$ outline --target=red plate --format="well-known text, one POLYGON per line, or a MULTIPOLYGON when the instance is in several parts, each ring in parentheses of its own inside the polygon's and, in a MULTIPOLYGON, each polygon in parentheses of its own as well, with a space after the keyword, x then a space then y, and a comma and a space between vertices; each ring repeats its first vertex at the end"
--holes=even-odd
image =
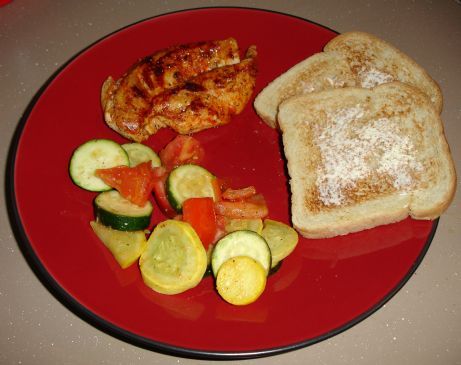
MULTIPOLYGON (((337 33, 300 18, 261 10, 237 8, 209 8, 179 12, 148 19, 117 32, 92 45, 72 60, 39 92, 21 123, 12 146, 8 168, 8 199, 12 224, 24 253, 38 276, 54 295, 77 314, 100 329, 131 343, 154 350, 181 356, 209 358, 239 358, 269 355, 303 347, 334 335, 352 326, 378 309, 404 285, 421 261, 435 232, 437 222, 406 220, 399 223, 327 240, 301 240, 296 250, 268 280, 267 289, 256 303, 243 307, 230 306, 215 293, 211 277, 205 278, 199 286, 180 295, 168 296, 157 294, 144 285, 136 265, 122 271, 108 252, 92 233, 88 223, 93 218, 92 203, 95 194, 80 189, 71 183, 67 169, 70 155, 78 145, 92 138, 109 138, 119 142, 126 141, 104 125, 99 100, 100 88, 107 75, 119 76, 136 60, 166 46, 194 41, 235 37, 244 51, 251 44, 257 44, 259 55, 259 70, 256 93, 281 72, 321 49, 337 33)), ((253 184, 267 198, 271 218, 289 222, 289 194, 279 134, 260 121, 250 104, 230 125, 195 135, 203 144, 207 155, 206 166, 218 176, 231 178, 235 187, 253 184)), ((172 131, 163 130, 146 142, 157 151, 173 137, 172 131)), ((162 218, 157 210, 154 222, 162 218)))

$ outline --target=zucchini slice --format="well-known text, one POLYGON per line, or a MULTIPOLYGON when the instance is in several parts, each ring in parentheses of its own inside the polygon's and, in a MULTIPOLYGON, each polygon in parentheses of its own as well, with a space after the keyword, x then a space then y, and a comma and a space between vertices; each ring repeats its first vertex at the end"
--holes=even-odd
POLYGON ((281 222, 268 219, 264 219, 264 227, 261 234, 263 236, 270 248, 272 256, 272 269, 282 260, 292 253, 296 246, 299 238, 297 232, 291 227, 281 222))
POLYGON ((121 146, 115 142, 107 139, 94 139, 88 141, 81 145, 74 151, 70 160, 69 169, 69 173, 71 178, 74 183, 85 190, 94 191, 106 191, 112 188, 105 183, 100 178, 95 175, 95 170, 99 169, 116 167, 122 165, 129 166, 129 159, 127 154, 121 146))
POLYGON ((229 303, 235 305, 247 305, 257 300, 263 292, 265 288, 267 280, 266 272, 259 262, 248 256, 236 256, 224 262, 218 271, 216 279, 216 288, 221 297, 229 303))
POLYGON ((91 221, 90 225, 95 233, 102 242, 110 251, 120 266, 124 269, 130 266, 137 261, 146 246, 147 242, 144 231, 133 231, 127 232, 115 230, 100 223, 95 221, 91 221))
POLYGON ((173 208, 178 212, 182 212, 182 205, 184 201, 190 198, 203 197, 212 197, 215 201, 215 196, 213 184, 213 180, 216 177, 204 168, 200 166, 192 164, 186 164, 176 167, 171 171, 167 180, 167 193, 168 199, 173 208))
POLYGON ((139 164, 144 162, 151 161, 153 167, 157 167, 161 165, 160 157, 149 147, 143 144, 139 143, 127 143, 120 146, 125 150, 128 155, 130 164, 133 167, 139 164))
POLYGON ((149 238, 147 247, 141 256, 139 263, 142 276, 145 284, 157 292, 164 294, 175 294, 183 292, 199 284, 207 268, 207 254, 198 236, 192 227, 188 223, 174 220, 167 220, 158 224, 149 238))
POLYGON ((106 226, 122 231, 139 230, 143 230, 149 226, 153 209, 151 202, 149 201, 142 207, 137 206, 121 196, 119 192, 115 190, 110 190, 112 191, 103 192, 97 195, 94 201, 95 214, 99 222, 106 226))
POLYGON ((254 259, 260 263, 264 269, 267 275, 271 266, 271 254, 270 249, 264 238, 260 235, 252 231, 246 230, 240 230, 228 234, 219 240, 216 244, 212 252, 211 263, 213 273, 216 278, 219 269, 224 262, 233 257, 240 256, 248 256, 254 259))

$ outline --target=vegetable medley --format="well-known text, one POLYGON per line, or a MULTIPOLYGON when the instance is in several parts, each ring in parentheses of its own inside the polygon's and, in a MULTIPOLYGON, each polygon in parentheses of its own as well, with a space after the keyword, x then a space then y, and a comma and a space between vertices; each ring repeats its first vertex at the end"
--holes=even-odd
POLYGON ((237 188, 229 186, 227 181, 215 176, 202 166, 205 152, 199 141, 191 136, 178 135, 157 154, 148 146, 138 143, 119 144, 108 139, 95 139, 85 142, 74 151, 70 161, 69 172, 73 182, 81 188, 99 193, 94 200, 95 218, 90 224, 94 232, 109 250, 122 268, 126 268, 138 261, 144 283, 155 291, 164 294, 175 294, 183 292, 198 285, 208 269, 214 275, 217 292, 224 300, 235 305, 245 305, 253 302, 263 293, 267 278, 296 247, 298 240, 297 232, 286 224, 268 219, 269 211, 264 197, 252 186, 237 188), (148 232, 154 207, 151 201, 152 196, 166 219, 157 225, 152 233, 148 232))

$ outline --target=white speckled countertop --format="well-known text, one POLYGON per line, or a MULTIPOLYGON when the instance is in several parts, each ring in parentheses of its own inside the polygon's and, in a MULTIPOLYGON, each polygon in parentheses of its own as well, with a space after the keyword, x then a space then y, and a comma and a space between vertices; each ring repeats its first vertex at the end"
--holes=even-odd
MULTIPOLYGON (((458 171, 461 171, 461 5, 453 0, 432 1, 310 0, 270 1, 174 1, 124 0, 112 1, 15 0, 0 8, 0 160, 2 174, 1 185, 3 190, 6 159, 11 138, 22 114, 36 92, 57 69, 83 48, 115 30, 151 16, 176 10, 207 6, 241 6, 269 9, 300 16, 338 31, 361 30, 376 34, 404 50, 426 68, 443 89, 445 104, 442 116, 447 136, 458 171)), ((461 364, 461 208, 459 194, 441 220, 436 235, 424 260, 408 283, 382 308, 365 320, 339 335, 309 347, 281 355, 246 361, 260 364, 461 364)), ((2 193, 0 202, 0 364, 203 364, 213 362, 171 357, 136 347, 112 337, 89 325, 71 312, 52 296, 36 277, 21 254, 10 227, 5 205, 5 197, 2 193)))

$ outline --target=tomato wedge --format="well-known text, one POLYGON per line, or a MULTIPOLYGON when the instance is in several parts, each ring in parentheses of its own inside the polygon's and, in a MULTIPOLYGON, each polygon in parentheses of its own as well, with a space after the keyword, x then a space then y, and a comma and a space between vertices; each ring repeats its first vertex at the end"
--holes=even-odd
POLYGON ((244 200, 256 195, 256 190, 254 186, 250 186, 243 188, 239 189, 235 189, 227 188, 222 194, 222 198, 226 200, 236 201, 237 200, 244 200))
POLYGON ((222 191, 220 183, 217 177, 212 180, 212 184, 214 193, 215 201, 220 201, 222 198, 222 191))
POLYGON ((156 202, 163 214, 169 218, 174 218, 177 214, 177 213, 168 201, 165 185, 168 175, 166 169, 163 167, 156 167, 153 169, 155 178, 154 177, 153 191, 156 202))
POLYGON ((183 164, 187 164, 191 163, 200 165, 204 159, 205 153, 203 148, 198 140, 193 137, 184 135, 178 135, 161 150, 159 154, 162 164, 168 171, 172 170, 173 168, 183 164))
POLYGON ((227 234, 225 226, 226 226, 226 219, 224 216, 216 214, 216 219, 217 229, 213 242, 215 243, 225 235, 227 234))
POLYGON ((191 198, 184 201, 182 209, 183 215, 183 220, 191 225, 197 233, 206 249, 207 249, 209 245, 213 243, 217 234, 217 224, 213 199, 208 197, 201 198, 191 198))
POLYGON ((118 190, 120 194, 134 204, 140 206, 144 206, 147 202, 152 191, 155 178, 151 163, 149 160, 134 167, 122 166, 118 166, 113 168, 103 169, 97 169, 95 173, 100 178, 108 185, 118 190))
POLYGON ((217 214, 230 218, 244 219, 248 219, 265 218, 268 214, 268 208, 264 198, 261 194, 256 194, 245 200, 235 201, 223 201, 215 202, 215 210, 217 214))

